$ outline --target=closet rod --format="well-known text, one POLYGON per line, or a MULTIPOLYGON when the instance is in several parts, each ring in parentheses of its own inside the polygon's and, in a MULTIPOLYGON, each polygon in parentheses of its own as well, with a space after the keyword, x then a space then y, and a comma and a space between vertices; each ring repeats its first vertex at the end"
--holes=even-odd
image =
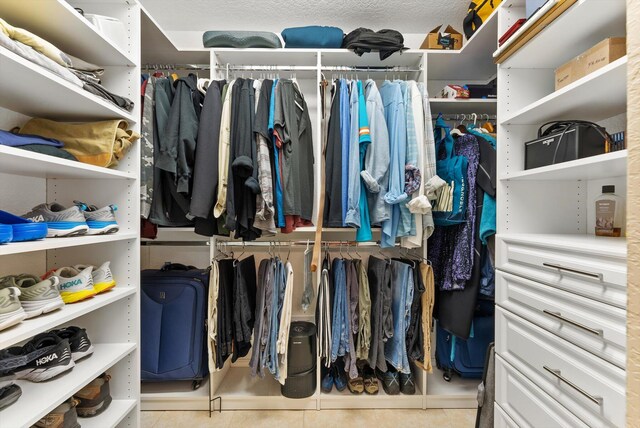
POLYGON ((322 66, 320 70, 327 71, 350 72, 394 72, 398 73, 411 72, 421 72, 424 70, 421 68, 415 68, 403 66, 322 66))
MULTIPOLYGON (((469 120, 473 119, 473 113, 469 114, 450 114, 448 115, 432 114, 432 119, 436 119, 441 116, 445 121, 450 121, 469 120)), ((497 120, 497 115, 490 115, 483 113, 477 113, 477 120, 497 120)))
POLYGON ((147 71, 161 71, 184 70, 190 70, 194 71, 203 70, 210 70, 210 64, 144 64, 140 69, 147 71))
POLYGON ((199 246, 209 246, 211 242, 207 241, 141 241, 140 244, 142 246, 194 246, 192 247, 199 246))
MULTIPOLYGON (((307 246, 312 247, 314 244, 314 240, 300 240, 298 241, 266 241, 248 242, 250 243, 239 241, 217 241, 215 246, 224 248, 225 246, 232 247, 271 247, 275 248, 293 246, 307 246)), ((341 246, 346 247, 379 247, 379 242, 365 242, 343 241, 321 241, 321 247, 337 247, 341 246)), ((394 247, 400 247, 400 243, 396 243, 394 247)))

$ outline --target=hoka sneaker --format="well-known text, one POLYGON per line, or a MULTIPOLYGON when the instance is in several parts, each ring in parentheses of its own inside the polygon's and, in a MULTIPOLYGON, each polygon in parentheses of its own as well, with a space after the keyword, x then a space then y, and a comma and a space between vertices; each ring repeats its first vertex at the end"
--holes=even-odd
POLYGON ((41 333, 33 338, 22 347, 13 347, 5 350, 8 355, 18 357, 22 356, 26 357, 26 364, 14 371, 18 379, 26 379, 35 382, 42 382, 53 378, 72 369, 76 365, 72 358, 69 342, 65 339, 61 339, 57 335, 50 333, 41 333))
POLYGON ((58 330, 54 330, 49 333, 56 334, 59 338, 68 340, 70 347, 73 361, 76 361, 89 356, 94 352, 94 348, 88 337, 85 329, 75 326, 71 326, 58 330))
POLYGON ((22 274, 17 276, 9 276, 0 278, 0 289, 8 287, 14 287, 20 289, 20 294, 19 299, 23 308, 26 313, 26 318, 32 318, 42 314, 54 311, 64 306, 64 302, 60 296, 58 289, 59 279, 53 278, 42 280, 36 276, 27 274, 22 274))
POLYGON ((111 205, 101 208, 94 205, 87 205, 78 201, 73 202, 82 209, 84 208, 83 213, 89 229, 87 233, 89 235, 95 235, 116 233, 119 229, 115 216, 115 211, 117 211, 117 205, 111 205))
POLYGON ((77 416, 76 408, 78 401, 73 398, 70 398, 62 403, 48 414, 33 425, 33 427, 40 428, 80 428, 81 426, 77 420, 78 414, 77 416))
POLYGON ((19 297, 21 293, 19 289, 15 287, 8 287, 6 288, 0 289, 0 331, 19 323, 25 319, 28 316, 22 307, 19 297))
POLYGON ((89 267, 93 268, 92 274, 93 280, 93 287, 97 293, 101 293, 109 290, 115 287, 116 283, 113 277, 112 273, 110 269, 110 263, 111 262, 107 261, 97 268, 93 266, 87 265, 75 265, 74 268, 81 271, 89 267))
POLYGON ((58 289, 63 300, 66 304, 77 302, 90 298, 96 295, 96 291, 93 286, 92 267, 90 266, 85 269, 80 271, 72 267, 64 267, 50 272, 45 275, 45 278, 57 277, 59 281, 58 289))
POLYGON ((19 385, 12 384, 7 386, 0 388, 0 410, 4 409, 14 403, 19 399, 22 394, 22 391, 19 385))
POLYGON ((106 410, 112 402, 112 398, 110 394, 109 381, 111 377, 108 374, 104 373, 102 375, 92 381, 86 386, 75 394, 73 398, 79 401, 77 408, 77 412, 79 417, 85 418, 97 416, 106 410))
POLYGON ((21 216, 35 222, 46 222, 48 227, 47 237, 57 237, 74 236, 86 234, 89 229, 82 210, 79 206, 74 206, 67 208, 57 203, 50 204, 41 204, 32 209, 32 211, 21 216))

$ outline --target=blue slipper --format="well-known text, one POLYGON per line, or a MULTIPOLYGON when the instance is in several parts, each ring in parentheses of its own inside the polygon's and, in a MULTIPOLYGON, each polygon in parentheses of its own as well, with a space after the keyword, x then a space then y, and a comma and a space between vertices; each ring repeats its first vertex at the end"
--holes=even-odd
POLYGON ((13 230, 11 226, 9 225, 0 224, 0 244, 11 242, 12 238, 13 238, 13 230))
MULTIPOLYGON (((7 225, 12 228, 12 235, 11 242, 31 241, 46 238, 48 229, 46 223, 37 223, 12 214, 5 211, 0 211, 0 225, 7 225)), ((0 242, 2 242, 1 237, 0 242)))

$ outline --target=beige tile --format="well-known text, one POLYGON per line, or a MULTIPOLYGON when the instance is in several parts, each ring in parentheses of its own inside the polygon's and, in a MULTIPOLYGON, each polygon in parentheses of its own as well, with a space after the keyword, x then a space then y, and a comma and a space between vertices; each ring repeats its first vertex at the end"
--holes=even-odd
POLYGON ((142 411, 140 415, 141 427, 144 428, 153 428, 160 419, 165 412, 159 411, 142 411))
POLYGON ((233 412, 224 412, 220 413, 214 412, 210 419, 208 411, 168 411, 164 412, 155 412, 161 414, 156 423, 152 428, 195 428, 215 426, 217 428, 225 428, 230 426, 233 412))
POLYGON ((473 428, 475 424, 477 409, 444 409, 444 411, 450 421, 451 428, 473 428))
POLYGON ((222 414, 228 413, 232 415, 228 426, 233 427, 270 428, 303 427, 304 412, 299 410, 286 411, 281 410, 279 411, 223 411, 222 414))
POLYGON ((339 410, 323 410, 319 411, 313 410, 304 410, 304 428, 324 428, 330 426, 342 426, 351 427, 372 426, 377 428, 382 426, 376 418, 375 412, 371 410, 366 410, 343 409, 339 410))
POLYGON ((427 423, 426 426, 430 428, 448 428, 452 427, 450 419, 443 409, 429 409, 425 411, 427 415, 426 418, 427 423))

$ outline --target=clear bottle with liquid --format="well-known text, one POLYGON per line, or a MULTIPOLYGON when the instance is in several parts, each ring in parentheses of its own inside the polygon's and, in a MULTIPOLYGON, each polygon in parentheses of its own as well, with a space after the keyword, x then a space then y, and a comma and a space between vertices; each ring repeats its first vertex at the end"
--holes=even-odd
POLYGON ((626 206, 624 197, 616 194, 614 185, 606 185, 602 187, 602 194, 595 199, 595 216, 596 220, 595 231, 595 235, 600 236, 618 237, 625 236, 625 212, 626 206))

